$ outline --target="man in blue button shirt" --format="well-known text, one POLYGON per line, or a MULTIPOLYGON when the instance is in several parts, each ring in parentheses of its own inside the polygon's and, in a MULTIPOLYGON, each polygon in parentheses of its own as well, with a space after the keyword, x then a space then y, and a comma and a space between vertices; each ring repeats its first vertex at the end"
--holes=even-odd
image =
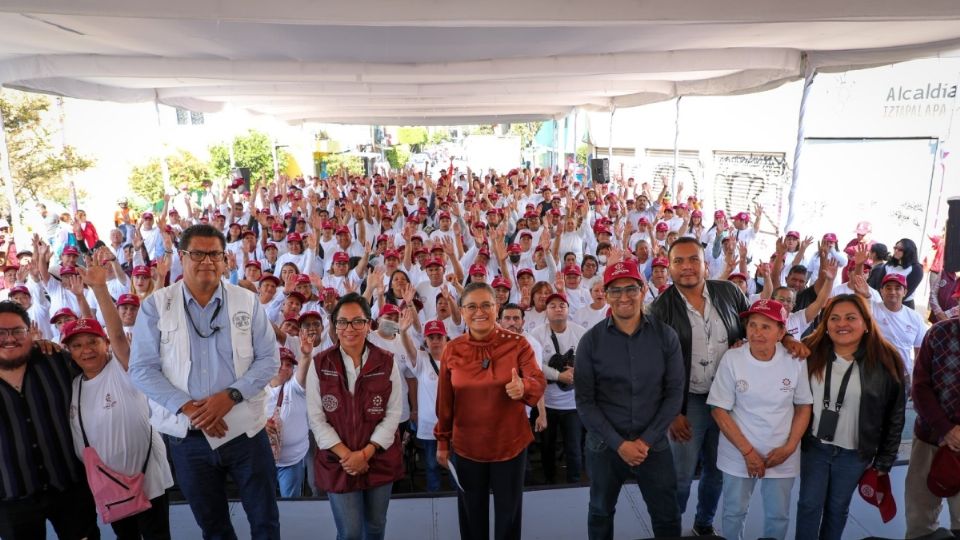
POLYGON ((155 292, 143 302, 135 327, 129 373, 135 385, 151 399, 153 425, 167 436, 178 482, 205 538, 236 539, 230 519, 225 488, 227 473, 237 485, 253 538, 280 538, 275 465, 265 430, 264 389, 280 367, 276 337, 261 305, 250 292, 222 281, 225 269, 225 237, 209 225, 196 225, 184 230, 180 246, 184 272, 183 281, 155 292))
POLYGON ((577 409, 587 432, 585 443, 586 466, 591 479, 588 519, 588 535, 591 540, 612 540, 615 508, 622 485, 629 477, 636 479, 649 512, 655 537, 677 537, 681 535, 680 513, 676 500, 676 476, 671 452, 666 436, 667 429, 680 410, 683 399, 685 373, 679 340, 673 329, 643 314, 642 303, 647 289, 634 260, 610 262, 604 273, 604 288, 611 315, 584 334, 576 350, 575 381, 577 409))

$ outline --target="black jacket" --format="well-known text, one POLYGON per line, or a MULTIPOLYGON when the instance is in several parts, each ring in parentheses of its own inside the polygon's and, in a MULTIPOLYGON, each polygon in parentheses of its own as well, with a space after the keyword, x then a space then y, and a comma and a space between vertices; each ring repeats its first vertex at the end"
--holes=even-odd
MULTIPOLYGON (((676 330, 681 345, 686 373, 684 400, 680 414, 686 414, 687 400, 691 367, 691 347, 692 331, 687 312, 686 302, 676 286, 671 286, 658 297, 649 307, 650 314, 676 330)), ((745 297, 737 286, 728 281, 707 280, 705 284, 709 298, 722 319, 728 335, 728 344, 732 345, 746 336, 739 314, 749 308, 745 297)))
MULTIPOLYGON (((870 363, 864 362, 863 353, 859 352, 854 355, 859 367, 861 394, 859 407, 858 452, 860 458, 871 462, 876 469, 882 472, 888 472, 896 460, 900 445, 905 421, 905 411, 906 395, 903 383, 894 379, 887 369, 878 362, 870 363)), ((804 447, 812 439, 813 419, 803 442, 804 447)), ((814 407, 823 407, 822 403, 813 403, 814 407)))

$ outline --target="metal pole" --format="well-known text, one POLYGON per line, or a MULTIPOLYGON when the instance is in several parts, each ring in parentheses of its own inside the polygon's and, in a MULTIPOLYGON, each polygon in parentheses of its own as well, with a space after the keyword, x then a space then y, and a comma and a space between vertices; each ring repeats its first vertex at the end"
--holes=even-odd
POLYGON ((274 174, 274 179, 276 182, 279 178, 279 165, 277 151, 277 142, 274 137, 272 147, 272 155, 274 174))
POLYGON ((12 231, 19 231, 22 224, 21 219, 21 210, 15 195, 14 180, 11 172, 8 149, 6 141, 6 130, 2 128, 4 120, 0 110, 0 128, 3 132, 0 138, 0 177, 2 177, 7 198, 9 202, 10 210, 10 220, 12 231))
POLYGON ((608 147, 608 161, 610 162, 610 166, 612 167, 613 157, 613 142, 614 122, 614 118, 616 107, 614 106, 610 112, 609 130, 608 147))
POLYGON ((160 163, 161 174, 165 193, 170 193, 170 177, 166 159, 166 145, 161 118, 159 106, 159 100, 154 99, 158 130, 160 141, 161 150, 159 163, 160 163))
POLYGON ((798 120, 797 137, 794 156, 792 174, 790 187, 788 195, 788 213, 786 226, 784 230, 792 230, 795 219, 795 207, 794 203, 797 189, 800 170, 801 156, 802 149, 805 136, 805 114, 807 101, 816 73, 814 69, 810 66, 805 52, 801 59, 801 63, 804 74, 804 84, 801 99, 798 120))
POLYGON ((678 145, 680 130, 680 102, 683 96, 678 96, 676 100, 675 109, 675 133, 674 144, 673 167, 670 190, 672 204, 677 204, 676 197, 677 179, 679 156, 679 149, 678 145))

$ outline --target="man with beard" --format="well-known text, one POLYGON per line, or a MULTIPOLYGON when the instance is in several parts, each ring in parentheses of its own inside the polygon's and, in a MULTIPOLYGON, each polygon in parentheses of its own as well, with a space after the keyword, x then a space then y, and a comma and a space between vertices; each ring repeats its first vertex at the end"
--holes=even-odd
POLYGON ((46 520, 51 522, 58 536, 65 539, 100 539, 94 502, 86 481, 83 466, 74 453, 69 414, 72 378, 77 375, 66 354, 58 351, 45 354, 31 341, 29 316, 19 304, 3 300, 0 304, 0 421, 3 428, 3 441, 15 441, 0 456, 0 511, 0 537, 6 540, 45 538, 46 520))

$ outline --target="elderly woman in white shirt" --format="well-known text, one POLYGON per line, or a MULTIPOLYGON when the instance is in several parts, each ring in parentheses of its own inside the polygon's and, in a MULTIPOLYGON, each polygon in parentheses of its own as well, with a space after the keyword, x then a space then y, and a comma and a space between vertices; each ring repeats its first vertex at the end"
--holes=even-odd
POLYGON ((787 534, 791 490, 800 468, 799 444, 808 425, 811 414, 812 398, 805 362, 792 357, 780 343, 785 334, 786 310, 779 302, 761 299, 740 315, 745 321, 748 345, 731 349, 724 354, 706 402, 713 407, 712 414, 722 433, 718 448, 717 466, 723 473, 723 493, 722 532, 724 537, 733 540, 743 539, 743 528, 751 496, 759 481, 762 490, 765 516, 763 536, 783 540, 787 534))

